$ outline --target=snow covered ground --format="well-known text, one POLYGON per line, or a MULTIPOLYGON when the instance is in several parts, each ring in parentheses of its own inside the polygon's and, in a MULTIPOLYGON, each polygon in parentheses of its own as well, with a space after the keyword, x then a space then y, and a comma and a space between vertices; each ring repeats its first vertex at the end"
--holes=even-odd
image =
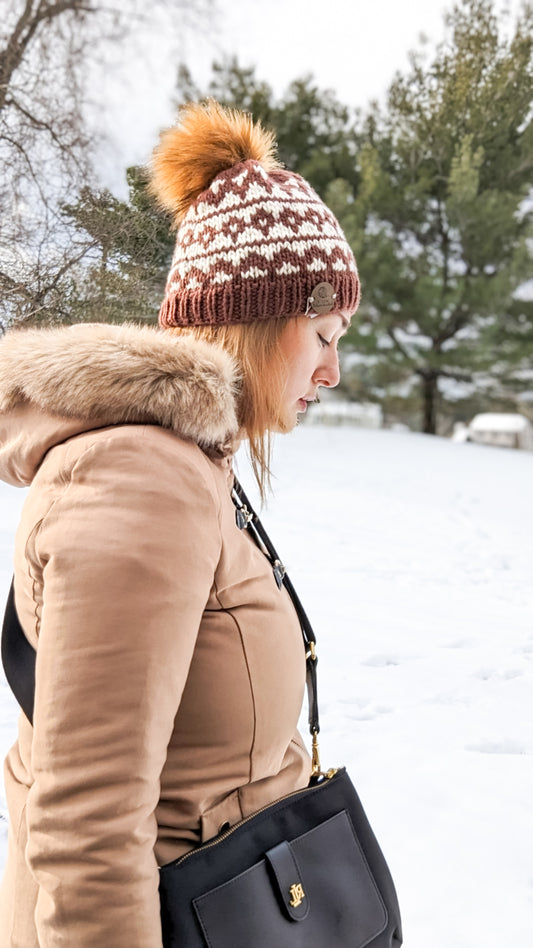
MULTIPOLYGON (((319 642, 323 765, 347 764, 393 872, 402 908, 406 948, 508 948, 530 944, 533 925, 533 596, 532 567, 533 497, 533 454, 449 442, 411 434, 304 425, 290 437, 279 438, 275 453, 275 495, 263 517, 313 621, 319 642)), ((0 597, 5 598, 11 573, 12 540, 22 493, 0 486, 0 597)), ((0 685, 0 751, 5 752, 15 736, 17 711, 3 681, 0 685)), ((240 460, 243 484, 252 491, 248 466, 240 460)), ((5 822, 0 821, 0 861, 5 847, 5 822)))

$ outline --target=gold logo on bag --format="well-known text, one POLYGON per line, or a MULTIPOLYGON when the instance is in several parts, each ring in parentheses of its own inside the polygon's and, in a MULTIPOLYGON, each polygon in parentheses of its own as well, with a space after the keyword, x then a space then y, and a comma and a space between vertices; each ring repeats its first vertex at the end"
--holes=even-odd
POLYGON ((290 905, 295 908, 299 906, 305 897, 305 895, 302 884, 293 884, 290 889, 290 894, 292 898, 290 902, 290 905))

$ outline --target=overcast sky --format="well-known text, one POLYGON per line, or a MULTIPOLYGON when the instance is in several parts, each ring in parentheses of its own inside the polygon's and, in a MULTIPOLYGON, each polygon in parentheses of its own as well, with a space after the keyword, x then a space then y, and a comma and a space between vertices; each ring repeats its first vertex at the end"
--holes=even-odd
MULTIPOLYGON (((102 155, 102 172, 106 183, 116 191, 123 190, 124 169, 128 164, 144 162, 156 141, 159 129, 174 122, 172 99, 178 62, 185 61, 199 85, 205 85, 210 73, 210 63, 224 54, 236 54, 243 66, 256 65, 257 77, 267 80, 280 95, 293 78, 312 72, 321 87, 333 89, 345 104, 364 107, 372 98, 382 98, 396 70, 406 70, 409 50, 418 46, 423 33, 434 46, 444 34, 443 15, 452 3, 438 0, 371 0, 361 3, 356 0, 218 0, 218 16, 211 19, 201 32, 183 27, 183 21, 176 15, 172 23, 144 24, 134 43, 115 50, 108 66, 95 77, 95 98, 108 102, 108 111, 99 113, 99 120, 114 143, 102 155)), ((496 9, 510 8, 515 13, 521 0, 497 0, 496 9)))

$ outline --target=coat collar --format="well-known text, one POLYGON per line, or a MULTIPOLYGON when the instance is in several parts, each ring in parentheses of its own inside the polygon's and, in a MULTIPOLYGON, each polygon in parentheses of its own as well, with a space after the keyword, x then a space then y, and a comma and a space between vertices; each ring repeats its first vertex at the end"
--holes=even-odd
POLYGON ((226 455, 237 432, 236 403, 238 375, 231 357, 221 348, 190 336, 177 336, 150 328, 130 325, 80 324, 62 328, 10 330, 0 343, 0 453, 13 464, 12 453, 20 443, 31 444, 32 434, 27 429, 31 417, 38 430, 49 427, 67 431, 67 438, 76 432, 109 425, 144 423, 160 425, 197 444, 208 453, 226 455), (13 423, 18 437, 13 437, 13 423))

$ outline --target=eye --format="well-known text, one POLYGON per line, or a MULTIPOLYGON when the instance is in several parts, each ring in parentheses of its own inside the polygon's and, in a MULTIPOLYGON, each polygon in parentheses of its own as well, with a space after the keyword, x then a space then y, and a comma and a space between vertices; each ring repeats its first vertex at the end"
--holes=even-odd
POLYGON ((323 337, 320 333, 317 333, 320 343, 320 345, 324 348, 326 348, 330 346, 330 342, 323 337))

